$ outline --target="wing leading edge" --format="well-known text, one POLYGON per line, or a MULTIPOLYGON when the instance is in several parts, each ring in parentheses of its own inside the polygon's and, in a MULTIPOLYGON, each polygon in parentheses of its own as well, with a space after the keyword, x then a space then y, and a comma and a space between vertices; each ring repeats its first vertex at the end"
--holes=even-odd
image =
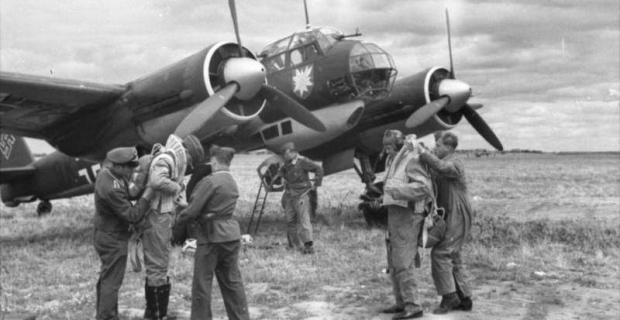
POLYGON ((46 131, 54 128, 71 119, 79 111, 109 104, 119 98, 126 90, 125 85, 109 85, 48 77, 27 75, 15 73, 0 72, 0 130, 5 133, 9 133, 46 140, 46 131))

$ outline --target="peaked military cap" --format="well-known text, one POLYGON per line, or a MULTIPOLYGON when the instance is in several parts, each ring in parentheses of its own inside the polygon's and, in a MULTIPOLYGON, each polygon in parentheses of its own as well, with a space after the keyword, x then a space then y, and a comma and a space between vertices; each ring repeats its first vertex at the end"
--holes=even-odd
POLYGON ((186 149, 190 155, 192 159, 193 166, 195 167, 204 161, 204 157, 205 155, 204 150, 201 143, 199 139, 193 135, 187 135, 183 140, 183 144, 186 149))
POLYGON ((138 161, 138 156, 136 148, 132 147, 120 147, 111 150, 107 154, 107 159, 111 162, 115 164, 122 165, 127 165, 136 166, 140 163, 138 161))

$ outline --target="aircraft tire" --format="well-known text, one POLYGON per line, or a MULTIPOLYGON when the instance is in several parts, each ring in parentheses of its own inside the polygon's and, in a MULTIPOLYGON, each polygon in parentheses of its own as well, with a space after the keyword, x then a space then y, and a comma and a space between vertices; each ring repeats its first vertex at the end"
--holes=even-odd
POLYGON ((37 207, 37 216, 40 217, 44 216, 52 212, 52 205, 50 201, 46 200, 44 200, 40 202, 39 203, 37 207))

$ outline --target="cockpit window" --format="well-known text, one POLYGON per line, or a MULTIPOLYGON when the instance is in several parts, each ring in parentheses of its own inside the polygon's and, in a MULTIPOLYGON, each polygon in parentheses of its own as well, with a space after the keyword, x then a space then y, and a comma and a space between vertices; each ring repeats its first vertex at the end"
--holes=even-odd
MULTIPOLYGON (((348 91, 349 95, 364 97, 375 99, 380 98, 386 95, 391 91, 397 71, 391 56, 386 52, 374 44, 368 43, 358 43, 352 48, 349 61, 351 74, 351 79, 348 91)), ((341 96, 342 88, 333 91, 341 96)))
POLYGON ((323 52, 327 51, 332 45, 343 38, 343 33, 336 29, 328 27, 321 27, 302 31, 296 33, 291 36, 282 39, 270 45, 263 49, 259 56, 265 59, 295 48, 309 45, 307 44, 318 42, 318 45, 323 52))
POLYGON ((288 47, 292 37, 288 37, 283 39, 282 39, 264 48, 262 52, 261 52, 259 56, 264 57, 270 57, 279 53, 285 52, 288 47))

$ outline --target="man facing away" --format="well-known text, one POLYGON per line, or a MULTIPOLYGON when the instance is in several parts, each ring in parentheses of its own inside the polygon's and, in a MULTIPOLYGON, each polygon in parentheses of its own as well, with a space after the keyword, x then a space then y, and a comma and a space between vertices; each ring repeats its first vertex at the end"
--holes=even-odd
POLYGON ((466 282, 461 256, 462 246, 470 230, 473 216, 467 189, 464 166, 461 159, 456 156, 455 151, 458 145, 458 139, 456 135, 450 132, 439 132, 436 136, 436 144, 433 154, 421 149, 420 161, 430 167, 432 176, 437 187, 437 205, 444 208, 445 212, 446 232, 443 240, 434 246, 431 252, 431 265, 432 275, 438 294, 442 296, 442 300, 438 308, 433 311, 434 314, 445 314, 452 310, 459 310, 468 311, 472 310, 471 292, 469 286, 466 282))
POLYGON ((418 248, 418 239, 428 206, 432 203, 432 188, 430 176, 425 167, 419 163, 418 158, 419 147, 412 136, 407 143, 399 130, 387 130, 383 138, 384 152, 387 152, 383 203, 388 208, 388 234, 386 238, 387 249, 388 267, 392 282, 393 292, 396 302, 393 306, 383 310, 384 313, 396 313, 392 319, 408 319, 421 317, 423 313, 422 307, 414 302, 418 291, 414 276, 415 261, 418 248))
POLYGON ((168 305, 171 287, 168 274, 171 249, 172 231, 172 222, 179 196, 185 188, 183 182, 186 170, 186 165, 191 165, 195 167, 204 160, 204 151, 200 142, 195 136, 190 135, 182 140, 178 137, 171 135, 162 151, 154 155, 149 170, 148 186, 152 187, 155 192, 155 196, 151 203, 151 209, 148 213, 142 226, 142 240, 144 251, 144 260, 146 272, 145 293, 146 304, 144 319, 153 320, 162 320, 167 319, 168 305))
POLYGON ((149 202, 153 195, 152 188, 147 188, 134 206, 129 199, 128 181, 134 169, 138 164, 138 156, 135 148, 116 148, 107 153, 106 162, 112 163, 110 167, 105 166, 99 172, 95 183, 94 198, 95 204, 94 231, 93 240, 95 249, 101 260, 101 268, 96 290, 96 320, 118 320, 118 293, 123 281, 127 262, 128 248, 128 241, 131 234, 130 225, 139 221, 149 209, 149 202))
POLYGON ((314 254, 312 227, 310 217, 310 202, 309 191, 314 190, 322 184, 323 170, 321 166, 303 156, 299 155, 293 142, 287 142, 281 148, 281 152, 285 161, 279 170, 278 175, 284 179, 284 191, 282 199, 282 205, 285 211, 287 223, 287 235, 289 247, 299 249, 305 254, 314 254), (314 184, 310 183, 309 172, 314 172, 314 184))
POLYGON ((229 319, 249 320, 249 314, 243 282, 238 264, 240 245, 240 228, 238 223, 233 217, 239 195, 238 187, 229 169, 234 153, 232 148, 214 146, 209 150, 213 173, 199 181, 191 195, 188 207, 180 213, 177 224, 182 225, 195 220, 200 226, 200 232, 197 238, 197 248, 194 255, 194 273, 192 287, 191 320, 205 319, 212 320, 211 301, 212 284, 214 273, 218 282, 229 319))

